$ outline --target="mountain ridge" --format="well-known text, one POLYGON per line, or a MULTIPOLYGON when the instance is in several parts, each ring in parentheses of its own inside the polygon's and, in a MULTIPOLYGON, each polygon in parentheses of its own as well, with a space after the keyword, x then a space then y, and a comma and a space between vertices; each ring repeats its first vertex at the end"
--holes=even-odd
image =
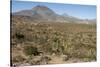
MULTIPOLYGON (((41 21, 41 22, 44 22, 45 21, 45 22, 48 22, 51 21, 52 22, 53 21, 53 22, 72 22, 72 23, 86 23, 86 24, 91 24, 91 21, 92 23, 96 23, 96 19, 94 19, 94 20, 92 19, 92 20, 88 20, 86 19, 86 20, 85 19, 81 19, 71 16, 67 14, 59 15, 59 14, 57 14, 51 9, 45 6, 42 5, 38 5, 29 10, 22 10, 22 11, 14 12, 14 13, 12 13, 13 16, 19 16, 20 17, 21 16, 22 17, 23 16, 23 17, 28 17, 28 18, 25 18, 30 21, 34 21, 35 20, 35 21, 41 21), (30 20, 30 19, 32 19, 30 20), (92 21, 93 20, 93 21, 92 21)), ((23 19, 24 20, 24 19, 23 19)))

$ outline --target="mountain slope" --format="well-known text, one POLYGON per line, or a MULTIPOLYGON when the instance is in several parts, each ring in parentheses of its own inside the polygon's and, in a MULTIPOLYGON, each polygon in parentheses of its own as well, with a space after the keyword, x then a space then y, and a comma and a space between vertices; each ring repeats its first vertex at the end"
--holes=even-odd
POLYGON ((39 5, 36 6, 29 10, 23 10, 18 12, 12 13, 12 15, 17 17, 21 17, 24 22, 26 20, 29 21, 33 21, 46 22, 65 22, 70 23, 68 22, 73 23, 87 23, 87 24, 91 22, 93 23, 97 23, 96 22, 95 20, 86 20, 75 18, 77 17, 70 16, 66 14, 60 15, 56 14, 53 10, 45 6, 39 5), (25 20, 24 20, 24 19, 25 19, 25 20))

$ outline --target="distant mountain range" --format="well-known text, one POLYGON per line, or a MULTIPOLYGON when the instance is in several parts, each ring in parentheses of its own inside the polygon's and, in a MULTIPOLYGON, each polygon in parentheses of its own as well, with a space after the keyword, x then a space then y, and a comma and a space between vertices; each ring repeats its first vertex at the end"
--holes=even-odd
POLYGON ((87 24, 96 23, 96 19, 91 19, 93 20, 84 19, 86 20, 81 19, 71 16, 70 16, 66 14, 61 15, 57 14, 52 10, 49 8, 45 6, 39 5, 38 5, 33 8, 29 10, 24 10, 17 12, 11 13, 12 17, 18 20, 24 21, 28 21, 33 22, 31 21, 45 22, 61 22, 74 23, 86 23, 87 24))

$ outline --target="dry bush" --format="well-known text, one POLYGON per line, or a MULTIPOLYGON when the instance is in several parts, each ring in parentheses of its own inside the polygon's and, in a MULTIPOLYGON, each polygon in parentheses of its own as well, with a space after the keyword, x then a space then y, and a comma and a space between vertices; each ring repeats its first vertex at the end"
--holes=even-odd
POLYGON ((38 50, 36 47, 30 46, 25 46, 23 52, 27 55, 35 55, 33 56, 39 55, 38 50))

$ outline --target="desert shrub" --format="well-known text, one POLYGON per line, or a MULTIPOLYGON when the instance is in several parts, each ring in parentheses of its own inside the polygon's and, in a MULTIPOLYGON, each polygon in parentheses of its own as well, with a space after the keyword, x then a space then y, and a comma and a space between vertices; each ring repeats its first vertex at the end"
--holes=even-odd
POLYGON ((14 40, 18 43, 21 43, 25 41, 25 35, 24 34, 20 32, 16 32, 15 35, 14 35, 16 40, 14 40))
POLYGON ((15 34, 17 39, 24 39, 24 35, 23 34, 18 32, 18 33, 15 34))
POLYGON ((33 56, 39 55, 39 53, 37 47, 29 46, 25 46, 24 49, 24 53, 27 55, 35 55, 33 56))

